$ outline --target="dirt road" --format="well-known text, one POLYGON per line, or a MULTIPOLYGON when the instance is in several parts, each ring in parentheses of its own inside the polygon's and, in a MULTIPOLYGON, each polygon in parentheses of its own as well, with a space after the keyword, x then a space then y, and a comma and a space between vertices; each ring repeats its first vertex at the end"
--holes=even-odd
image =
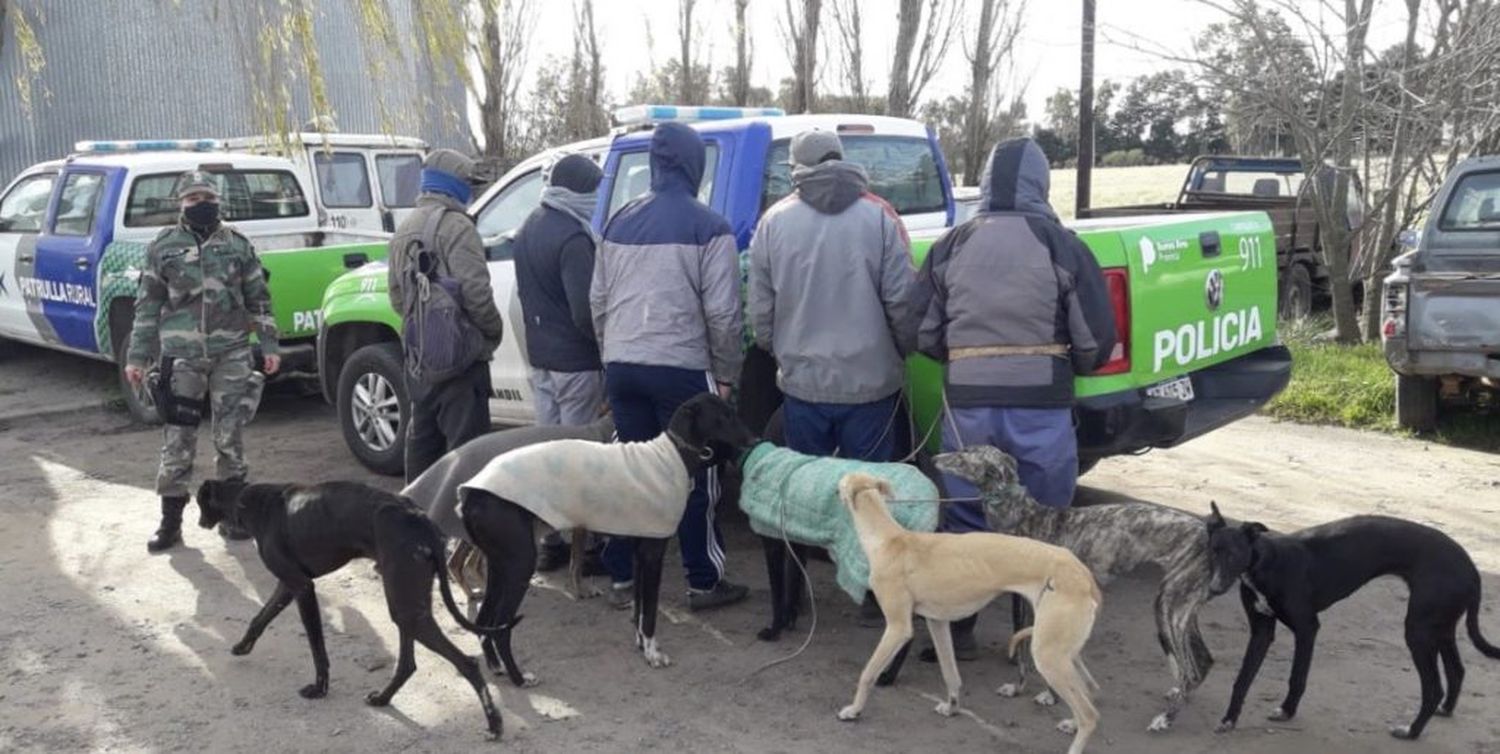
MULTIPOLYGON (((742 522, 727 512, 732 576, 756 587, 750 602, 702 617, 687 613, 675 557, 664 584, 668 619, 659 634, 675 665, 654 671, 632 653, 628 619, 597 601, 576 604, 545 582, 529 595, 516 641, 520 658, 544 682, 524 691, 495 681, 508 726, 502 744, 484 743, 482 716, 468 686, 434 654, 418 651, 418 671, 388 710, 367 708, 362 696, 385 682, 394 662, 395 636, 371 567, 359 564, 319 584, 333 673, 329 698, 304 702, 295 691, 312 676, 307 647, 295 614, 285 613, 247 658, 227 651, 273 587, 249 544, 227 545, 212 532, 191 528, 184 548, 153 558, 143 548, 157 512, 151 486, 159 433, 131 425, 123 413, 94 409, 64 415, 0 420, 0 751, 471 751, 486 746, 514 752, 695 750, 737 752, 1063 750, 1067 740, 1052 727, 1066 713, 991 693, 1012 671, 999 658, 1007 608, 992 606, 979 627, 988 656, 963 666, 968 713, 948 720, 931 712, 942 686, 935 666, 911 663, 898 688, 877 690, 861 723, 835 720, 879 632, 856 626, 853 606, 835 590, 828 565, 813 566, 820 619, 812 646, 799 659, 747 678, 759 665, 793 651, 801 637, 767 645, 754 639, 767 611, 761 555, 742 522)), ((1172 733, 1144 732, 1170 682, 1150 620, 1153 576, 1142 574, 1113 583, 1085 658, 1101 684, 1102 729, 1090 750, 1160 754, 1308 752, 1500 752, 1500 666, 1459 640, 1470 673, 1456 719, 1435 719, 1421 743, 1397 743, 1384 733, 1389 724, 1407 721, 1418 699, 1418 683, 1402 643, 1403 586, 1378 582, 1326 613, 1309 689, 1299 718, 1288 725, 1262 721, 1284 689, 1291 642, 1284 630, 1253 691, 1239 732, 1214 736, 1243 647, 1245 621, 1233 595, 1208 605, 1203 627, 1218 664, 1172 733)), ((1226 512, 1285 530, 1358 512, 1388 512, 1441 526, 1469 549, 1485 573, 1487 602, 1481 621, 1493 641, 1500 631, 1500 458, 1389 437, 1252 420, 1170 452, 1107 461, 1085 480, 1084 501, 1140 498, 1203 512, 1216 499, 1226 512)), ((396 481, 365 474, 343 447, 329 409, 316 400, 277 394, 247 433, 254 475, 269 480, 355 479, 394 489, 396 481)), ((78 379, 108 392, 109 370, 75 373, 61 356, 55 369, 0 362, 0 416, 19 407, 36 379, 78 379)), ((455 641, 476 652, 474 640, 453 629, 455 641)))

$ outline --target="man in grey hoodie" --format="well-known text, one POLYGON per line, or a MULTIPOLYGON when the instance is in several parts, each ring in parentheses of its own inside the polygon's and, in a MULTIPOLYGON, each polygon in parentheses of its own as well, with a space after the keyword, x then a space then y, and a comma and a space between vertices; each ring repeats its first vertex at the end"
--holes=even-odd
POLYGON ((786 446, 802 453, 887 462, 894 456, 895 418, 904 376, 904 357, 914 349, 919 315, 914 302, 915 279, 908 236, 896 210, 869 190, 864 168, 843 160, 843 143, 833 131, 813 130, 796 135, 791 144, 793 192, 764 212, 750 245, 749 310, 757 344, 775 356, 779 368, 778 385, 785 394, 784 413, 786 446))

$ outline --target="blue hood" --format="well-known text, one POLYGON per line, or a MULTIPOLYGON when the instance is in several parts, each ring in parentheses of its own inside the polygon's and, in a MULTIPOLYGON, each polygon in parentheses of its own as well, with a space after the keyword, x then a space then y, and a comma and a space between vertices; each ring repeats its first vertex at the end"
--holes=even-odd
POLYGON ((668 122, 657 126, 652 136, 650 151, 651 189, 656 193, 679 192, 696 195, 705 169, 705 148, 701 138, 692 128, 680 123, 668 122))
POLYGON ((1057 215, 1048 202, 1050 183, 1050 166, 1042 150, 1031 138, 1019 138, 1000 142, 993 149, 980 182, 984 207, 992 211, 1012 211, 1041 215, 1057 221, 1057 215))

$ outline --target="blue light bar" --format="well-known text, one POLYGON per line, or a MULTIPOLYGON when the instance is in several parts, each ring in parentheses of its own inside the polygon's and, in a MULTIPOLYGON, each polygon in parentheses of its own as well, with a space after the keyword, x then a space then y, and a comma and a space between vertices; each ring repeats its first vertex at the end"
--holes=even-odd
POLYGON ((666 121, 691 122, 761 117, 778 117, 786 115, 782 109, 773 107, 752 108, 703 106, 641 105, 635 105, 614 110, 613 119, 620 125, 636 125, 666 121))
POLYGON ((123 153, 153 151, 215 151, 223 148, 221 142, 215 139, 182 139, 178 140, 133 140, 111 141, 82 141, 75 143, 74 149, 75 153, 90 154, 123 153))

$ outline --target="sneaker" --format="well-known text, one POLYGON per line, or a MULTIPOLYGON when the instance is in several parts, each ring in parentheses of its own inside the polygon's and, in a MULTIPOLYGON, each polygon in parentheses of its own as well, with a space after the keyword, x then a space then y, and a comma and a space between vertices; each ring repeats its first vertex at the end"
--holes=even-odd
POLYGON ((570 547, 565 544, 557 545, 543 544, 540 549, 536 570, 540 572, 550 572, 558 570, 568 565, 571 558, 570 547))
POLYGON ((219 524, 217 530, 220 535, 227 540, 234 541, 241 541, 250 539, 251 535, 247 530, 241 527, 232 525, 226 521, 219 524))
POLYGON ((606 602, 613 608, 619 610, 629 609, 633 603, 634 593, 634 585, 633 581, 626 582, 612 583, 606 595, 606 602))
POLYGON ((712 589, 704 590, 690 589, 688 595, 688 606, 691 612, 717 608, 737 603, 745 599, 748 595, 748 586, 734 584, 721 578, 712 589))

